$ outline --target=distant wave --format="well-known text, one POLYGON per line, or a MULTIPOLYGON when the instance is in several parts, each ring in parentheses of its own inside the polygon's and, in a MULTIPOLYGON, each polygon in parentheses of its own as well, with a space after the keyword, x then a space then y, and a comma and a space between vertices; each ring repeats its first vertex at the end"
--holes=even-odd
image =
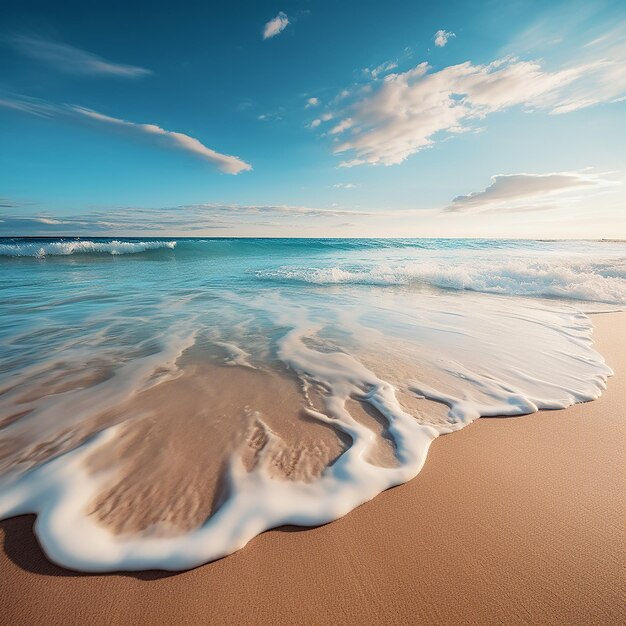
POLYGON ((67 241, 39 242, 25 241, 7 244, 0 244, 0 256, 15 257, 35 257, 40 258, 48 256, 64 256, 80 254, 104 254, 115 255, 134 254, 157 249, 174 249, 177 241, 123 241, 115 240, 102 242, 87 240, 69 240, 67 241))
POLYGON ((555 297, 615 304, 626 304, 626 257, 604 261, 586 261, 563 259, 532 261, 525 259, 497 262, 478 261, 454 264, 430 261, 391 265, 386 264, 360 268, 326 267, 309 268, 299 267, 285 267, 257 272, 257 277, 270 280, 303 282, 320 285, 345 284, 388 285, 406 285, 414 283, 422 283, 444 289, 463 290, 497 294, 542 297, 555 297))

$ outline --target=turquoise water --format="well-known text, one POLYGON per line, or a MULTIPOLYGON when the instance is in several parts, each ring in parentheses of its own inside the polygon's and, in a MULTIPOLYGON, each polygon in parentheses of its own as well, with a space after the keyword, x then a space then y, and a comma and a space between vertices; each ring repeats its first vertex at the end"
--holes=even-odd
MULTIPOLYGON (((416 292, 477 292, 616 304, 626 303, 626 243, 510 241, 435 239, 376 240, 370 239, 121 239, 94 239, 0 239, 0 287, 2 294, 0 339, 4 346, 0 367, 4 375, 15 375, 17 367, 31 367, 35 362, 49 358, 53 350, 67 350, 67 343, 80 339, 82 346, 110 352, 116 348, 132 353, 155 349, 150 342, 159 342, 160 333, 191 323, 228 335, 228 326, 236 324, 248 301, 280 295, 289 302, 317 306, 325 301, 358 298, 364 290, 371 295, 372 289, 397 288, 416 292)), ((270 323, 261 308, 255 311, 255 324, 270 323)))
MULTIPOLYGON (((592 346, 589 312, 618 309, 626 305, 626 244, 620 242, 570 241, 266 239, 34 239, 0 238, 0 515, 39 512, 39 537, 50 557, 64 565, 87 570, 162 568, 183 569, 232 552, 262 530, 283 523, 313 524, 333 520, 390 486, 407 481, 421 469, 431 438, 456 430, 480 416, 522 414, 594 399, 600 394, 611 371, 592 346), (85 507, 100 487, 80 468, 99 438, 85 443, 85 431, 115 443, 126 423, 109 426, 100 418, 166 381, 189 378, 188 356, 227 370, 235 386, 244 370, 297 378, 301 386, 303 406, 312 419, 329 424, 353 441, 344 453, 318 477, 302 483, 268 477, 261 466, 251 474, 233 469, 233 494, 220 511, 191 533, 156 540, 142 536, 118 538, 86 516, 85 507), (398 466, 392 469, 373 465, 365 454, 381 437, 349 413, 349 400, 356 398, 380 414, 394 443, 398 466), (312 388, 322 400, 315 406, 307 402, 312 388)), ((217 393, 208 377, 197 386, 207 388, 206 419, 211 419, 211 399, 217 393)))

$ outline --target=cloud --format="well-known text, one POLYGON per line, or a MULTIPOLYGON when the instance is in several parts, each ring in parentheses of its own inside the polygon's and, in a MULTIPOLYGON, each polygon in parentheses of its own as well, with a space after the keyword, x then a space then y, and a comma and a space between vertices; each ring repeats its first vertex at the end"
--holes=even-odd
POLYGON ((421 63, 406 72, 388 75, 381 81, 373 81, 363 87, 352 101, 346 105, 339 117, 343 117, 330 132, 336 136, 348 131, 334 149, 337 154, 351 153, 351 157, 340 164, 345 167, 363 164, 398 164, 420 150, 429 147, 438 140, 475 128, 475 123, 490 114, 516 106, 522 106, 527 110, 544 109, 553 114, 562 114, 603 102, 610 102, 626 93, 626 49, 613 49, 606 57, 554 71, 545 71, 538 62, 503 59, 484 65, 474 65, 470 61, 433 72, 427 63, 421 63))
POLYGON ((303 236, 305 232, 313 236, 329 236, 342 224, 351 224, 350 236, 499 236, 562 237, 567 236, 624 237, 623 192, 626 181, 621 172, 599 173, 588 170, 534 174, 525 173, 494 176, 486 189, 455 198, 448 207, 394 208, 381 206, 376 209, 349 208, 336 205, 324 207, 281 204, 247 205, 224 203, 205 203, 155 208, 151 207, 121 206, 106 208, 86 208, 71 214, 41 210, 42 203, 22 203, 19 208, 8 207, 0 213, 0 236, 150 236, 222 235, 237 236, 303 236))
POLYGON ((366 68, 364 70, 365 73, 375 79, 381 75, 386 73, 398 67, 398 63, 394 61, 387 61, 377 66, 372 69, 366 68))
POLYGON ((443 211, 456 213, 467 212, 482 212, 486 210, 497 212, 525 211, 555 208, 554 196, 561 195, 576 196, 583 192, 587 195, 590 191, 596 194, 601 188, 614 184, 586 171, 578 172, 562 172, 542 174, 523 173, 493 176, 491 184, 484 190, 456 197, 443 211))
POLYGON ((434 42, 437 47, 444 47, 448 42, 450 38, 456 37, 455 33, 442 30, 438 30, 434 36, 434 42))
POLYGON ((356 185, 352 183, 335 183, 337 184, 333 184, 333 188, 349 189, 356 188, 356 185))
POLYGON ((329 121, 333 119, 333 114, 328 112, 328 113, 323 114, 320 118, 314 119, 310 124, 310 128, 316 128, 320 126, 323 122, 325 122, 329 121))
POLYGON ((0 215, 0 233, 6 236, 33 235, 52 236, 75 235, 92 235, 131 236, 135 234, 158 234, 240 229, 247 227, 254 228, 259 226, 283 229, 316 224, 332 226, 339 220, 377 215, 373 212, 331 208, 321 208, 292 205, 245 205, 208 203, 159 208, 127 207, 93 210, 77 215, 53 215, 41 212, 35 215, 0 215))
POLYGON ((59 70, 67 73, 83 75, 106 75, 127 78, 136 78, 152 74, 151 70, 141 67, 115 63, 102 58, 94 54, 66 44, 47 40, 37 36, 15 35, 8 40, 18 52, 25 56, 35 60, 42 61, 59 70))
POLYGON ((305 105, 305 108, 310 108, 318 106, 320 102, 318 98, 316 97, 312 97, 307 100, 307 101, 305 105))
POLYGON ((288 16, 283 12, 281 11, 272 19, 267 22, 264 27, 263 36, 264 40, 274 37, 280 33, 288 26, 289 22, 288 16))
POLYGON ((588 47, 597 45, 604 42, 610 37, 611 33, 607 32, 596 38, 584 44, 584 47, 588 47))
POLYGON ((6 98, 0 100, 0 106, 16 109, 26 113, 43 117, 60 119, 68 121, 87 123, 91 126, 100 130, 114 130, 126 136, 147 139, 157 146, 185 152, 214 165, 221 171, 230 174, 235 174, 252 169, 251 165, 237 157, 223 154, 209 148, 196 139, 182 133, 166 130, 154 124, 137 123, 109 116, 84 107, 65 105, 56 105, 32 99, 25 99, 6 98))
POLYGON ((0 209, 13 208, 18 208, 24 205, 24 202, 13 199, 12 198, 0 197, 0 209))
POLYGON ((261 205, 246 205, 208 203, 206 204, 188 205, 181 208, 205 211, 209 211, 215 214, 228 215, 231 217, 237 214, 243 214, 247 215, 256 214, 268 214, 284 216, 288 218, 298 215, 313 217, 367 216, 377 215, 376 211, 364 211, 347 209, 310 207, 297 205, 283 205, 279 204, 261 205))
POLYGON ((350 118, 346 118, 336 125, 330 130, 330 134, 340 134, 354 125, 354 121, 350 118))

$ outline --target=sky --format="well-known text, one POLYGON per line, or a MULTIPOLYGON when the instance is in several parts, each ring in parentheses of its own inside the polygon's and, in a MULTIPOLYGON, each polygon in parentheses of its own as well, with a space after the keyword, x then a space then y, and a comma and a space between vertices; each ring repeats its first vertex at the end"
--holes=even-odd
POLYGON ((626 238, 626 3, 622 1, 515 1, 443 2, 347 0, 211 1, 170 3, 66 0, 62 3, 2 0, 0 14, 0 235, 193 236, 626 238))

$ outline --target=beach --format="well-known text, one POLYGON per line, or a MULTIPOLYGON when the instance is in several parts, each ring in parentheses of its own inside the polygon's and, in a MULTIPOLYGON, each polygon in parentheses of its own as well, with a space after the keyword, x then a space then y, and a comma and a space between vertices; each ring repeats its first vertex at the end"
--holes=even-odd
POLYGON ((4 619, 9 624, 216 623, 347 623, 620 624, 626 619, 624 600, 626 574, 624 459, 626 372, 626 313, 593 314, 595 344, 615 373, 602 396, 596 401, 519 417, 480 419, 462 430, 434 440, 422 472, 410 482, 387 491, 333 523, 313 529, 285 527, 265 532, 233 555, 187 572, 171 573, 156 571, 88 576, 56 567, 45 558, 32 533, 33 515, 1 521, 0 605, 4 619))
POLYGON ((235 4, 183 0, 174 7, 145 2, 33 3, 26 1, 0 5, 0 127, 5 140, 0 179, 0 626, 294 625, 381 626, 626 626, 626 124, 626 2, 567 3, 394 3, 307 2, 235 4))

